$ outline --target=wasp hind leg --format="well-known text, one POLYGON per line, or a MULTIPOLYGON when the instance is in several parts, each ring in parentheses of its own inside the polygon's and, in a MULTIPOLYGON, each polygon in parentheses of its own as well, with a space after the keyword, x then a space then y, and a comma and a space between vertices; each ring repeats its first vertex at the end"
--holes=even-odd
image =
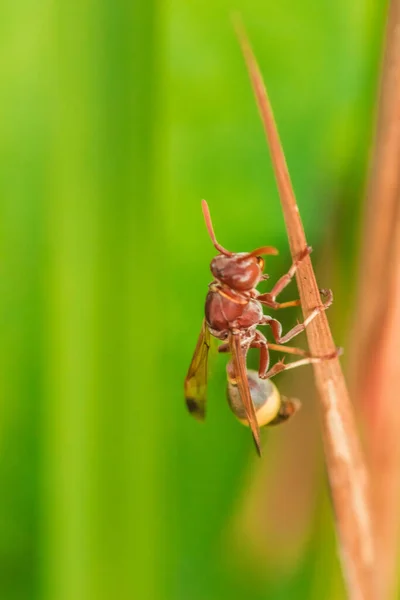
POLYGON ((341 355, 343 351, 342 348, 337 348, 333 353, 323 356, 317 357, 306 354, 305 358, 289 363, 285 363, 283 359, 279 361, 275 364, 271 368, 264 376, 264 378, 270 378, 274 376, 283 371, 293 369, 302 366, 310 364, 317 364, 336 358, 341 355))

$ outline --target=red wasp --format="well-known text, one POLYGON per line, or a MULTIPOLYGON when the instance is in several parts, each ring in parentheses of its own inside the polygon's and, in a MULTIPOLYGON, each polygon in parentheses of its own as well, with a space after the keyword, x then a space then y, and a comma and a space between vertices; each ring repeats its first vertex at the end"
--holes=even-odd
POLYGON ((338 354, 322 357, 313 357, 307 352, 297 348, 282 346, 305 329, 314 318, 332 304, 333 296, 331 290, 320 290, 326 298, 325 303, 315 308, 303 323, 297 325, 282 336, 282 324, 276 319, 263 313, 263 305, 273 309, 279 309, 300 305, 300 300, 278 303, 276 298, 292 279, 300 263, 312 250, 307 246, 293 263, 288 272, 280 278, 269 293, 259 293, 255 287, 268 277, 263 271, 265 263, 262 256, 279 254, 275 248, 267 246, 258 248, 249 253, 234 253, 227 250, 216 240, 207 203, 203 199, 202 207, 207 229, 214 246, 220 252, 211 262, 210 266, 214 279, 209 285, 202 328, 185 381, 185 396, 188 409, 195 418, 203 420, 205 416, 207 383, 207 362, 211 335, 224 342, 218 348, 218 352, 231 352, 232 358, 227 366, 229 404, 237 417, 245 424, 250 426, 258 454, 261 452, 259 427, 284 421, 296 411, 296 402, 281 398, 270 378, 282 371, 332 358, 338 354), (299 360, 286 364, 281 360, 270 368, 269 349, 302 356, 299 360), (259 373, 246 370, 246 357, 249 348, 258 348, 260 352, 259 373), (269 325, 276 343, 270 343, 258 329, 259 325, 269 325))

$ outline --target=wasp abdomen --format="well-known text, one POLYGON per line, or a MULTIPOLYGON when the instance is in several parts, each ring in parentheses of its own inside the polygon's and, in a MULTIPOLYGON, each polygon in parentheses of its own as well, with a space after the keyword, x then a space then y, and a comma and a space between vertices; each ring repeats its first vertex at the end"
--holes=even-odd
MULTIPOLYGON (((278 390, 274 384, 268 379, 266 380, 260 379, 257 372, 253 370, 247 370, 248 383, 258 425, 262 427, 268 424, 275 419, 279 413, 281 405, 281 398, 278 390)), ((234 379, 230 375, 229 364, 227 369, 228 375, 228 402, 231 409, 234 414, 243 424, 248 425, 246 413, 239 391, 234 379)))

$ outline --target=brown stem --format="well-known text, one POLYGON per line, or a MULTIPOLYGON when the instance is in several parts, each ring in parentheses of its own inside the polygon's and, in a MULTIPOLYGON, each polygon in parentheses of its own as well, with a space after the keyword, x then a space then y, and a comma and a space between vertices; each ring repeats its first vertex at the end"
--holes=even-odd
MULTIPOLYGON (((391 0, 387 24, 385 53, 383 65, 376 134, 368 188, 360 272, 359 295, 357 306, 357 319, 354 330, 350 372, 352 373, 354 386, 361 390, 365 381, 365 363, 368 358, 371 339, 375 340, 379 331, 379 323, 385 312, 387 295, 388 274, 391 267, 390 257, 391 253, 393 218, 398 200, 398 184, 400 133, 400 0, 391 0), (371 285, 375 280, 379 273, 379 285, 371 285)), ((363 403, 367 398, 364 393, 360 393, 360 398, 363 403)))
POLYGON ((394 232, 395 244, 392 254, 393 267, 388 288, 388 305, 384 316, 380 323, 382 333, 373 348, 374 361, 369 361, 370 374, 369 379, 370 386, 368 390, 369 408, 366 421, 367 429, 368 457, 374 484, 372 503, 377 555, 376 567, 380 598, 399 597, 395 592, 398 586, 397 556, 399 547, 400 455, 400 413, 398 405, 398 392, 400 377, 399 337, 400 323, 400 211, 398 211, 396 228, 394 232))
MULTIPOLYGON (((349 396, 339 360, 335 359, 313 365, 320 400, 322 432, 327 467, 337 524, 340 552, 349 598, 367 600, 376 599, 374 576, 374 551, 369 502, 368 479, 349 396)), ((236 29, 260 112, 270 150, 279 192, 293 260, 308 246, 282 148, 268 97, 260 71, 242 26, 236 22, 236 29)), ((305 319, 320 303, 320 295, 310 259, 308 256, 300 265, 296 277, 305 319)), ((312 354, 322 356, 335 352, 335 347, 325 313, 321 313, 307 328, 308 343, 312 354)))
POLYGON ((354 328, 351 368, 352 366, 354 398, 362 410, 365 420, 368 457, 374 484, 372 502, 374 529, 376 540, 376 568, 379 594, 380 598, 397 597, 398 582, 397 561, 399 546, 400 514, 398 509, 400 500, 400 412, 397 405, 397 400, 400 377, 399 333, 400 329, 400 153, 400 0, 392 0, 390 4, 386 32, 386 44, 382 73, 375 145, 370 174, 364 232, 364 247, 361 255, 360 266, 361 275, 357 306, 357 317, 354 328))

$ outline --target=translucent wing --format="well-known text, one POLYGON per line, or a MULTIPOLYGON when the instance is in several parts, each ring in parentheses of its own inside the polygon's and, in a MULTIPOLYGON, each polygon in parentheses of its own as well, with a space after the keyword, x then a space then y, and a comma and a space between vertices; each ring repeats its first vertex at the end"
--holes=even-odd
POLYGON ((239 391, 248 422, 251 429, 257 452, 260 457, 261 455, 260 433, 251 396, 247 377, 247 373, 244 354, 241 346, 240 333, 236 333, 230 332, 229 342, 232 355, 232 359, 235 372, 235 383, 239 391))
POLYGON ((206 411, 207 377, 207 371, 208 355, 210 344, 210 334, 206 323, 204 319, 202 327, 194 353, 184 384, 185 399, 189 411, 197 420, 204 420, 206 411))

